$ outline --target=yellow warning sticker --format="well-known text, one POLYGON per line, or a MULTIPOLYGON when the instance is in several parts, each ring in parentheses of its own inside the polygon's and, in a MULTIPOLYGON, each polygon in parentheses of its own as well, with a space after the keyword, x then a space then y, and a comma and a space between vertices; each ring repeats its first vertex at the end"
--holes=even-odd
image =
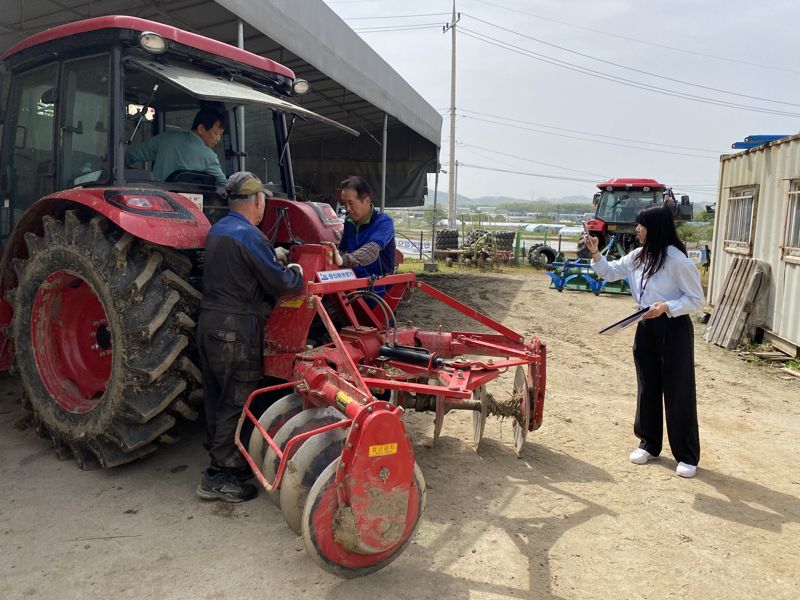
POLYGON ((388 443, 390 444, 376 445, 369 446, 369 457, 375 457, 386 456, 390 455, 397 454, 398 448, 398 443, 388 443))
POLYGON ((284 300, 281 301, 279 305, 282 308, 299 308, 303 305, 305 298, 301 296, 300 297, 296 297, 284 300))
POLYGON ((344 412, 349 404, 353 401, 347 394, 342 391, 338 391, 336 394, 335 399, 336 404, 339 409, 344 412))

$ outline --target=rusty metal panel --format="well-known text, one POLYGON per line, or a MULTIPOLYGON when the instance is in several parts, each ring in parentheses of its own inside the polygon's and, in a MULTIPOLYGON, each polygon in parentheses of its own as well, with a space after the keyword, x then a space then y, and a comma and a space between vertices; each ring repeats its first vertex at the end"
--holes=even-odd
POLYGON ((751 239, 752 257, 769 263, 772 269, 766 323, 767 328, 779 336, 800 347, 800 265, 786 260, 782 257, 782 245, 784 240, 788 206, 788 194, 791 180, 800 179, 800 134, 761 147, 721 158, 717 210, 712 248, 712 261, 707 298, 710 304, 717 305, 725 278, 735 258, 743 255, 725 249, 724 232, 729 213, 728 197, 733 189, 754 185, 757 191, 752 240, 751 239))

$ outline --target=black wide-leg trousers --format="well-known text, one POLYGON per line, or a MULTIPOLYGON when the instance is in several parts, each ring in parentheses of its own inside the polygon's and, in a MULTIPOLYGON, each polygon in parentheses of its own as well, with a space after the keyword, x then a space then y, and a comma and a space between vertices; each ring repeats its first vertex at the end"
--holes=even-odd
POLYGON ((696 466, 699 462, 700 449, 697 414, 694 360, 694 339, 693 326, 689 316, 670 318, 666 314, 657 318, 640 321, 637 327, 633 349, 638 384, 637 407, 633 432, 640 440, 640 447, 655 456, 661 454, 663 433, 663 406, 665 410, 668 439, 673 455, 677 461, 696 466))

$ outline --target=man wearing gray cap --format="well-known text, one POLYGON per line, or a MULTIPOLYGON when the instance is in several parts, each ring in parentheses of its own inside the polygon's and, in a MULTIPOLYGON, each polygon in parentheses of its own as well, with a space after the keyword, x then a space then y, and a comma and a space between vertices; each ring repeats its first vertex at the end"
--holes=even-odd
MULTIPOLYGON (((210 465, 204 472, 197 493, 203 499, 236 502, 248 500, 257 495, 256 486, 244 482, 250 475, 247 463, 234 444, 235 430, 245 402, 250 393, 258 388, 263 376, 263 336, 265 303, 278 297, 301 292, 304 284, 302 270, 298 264, 283 265, 273 245, 257 226, 262 220, 266 206, 266 198, 271 195, 256 176, 248 172, 237 172, 229 178, 226 185, 230 212, 211 228, 206 243, 202 301, 197 331, 198 346, 202 368, 207 431, 205 446, 210 456, 210 465)), ((285 250, 278 248, 284 261, 286 257, 285 250)))

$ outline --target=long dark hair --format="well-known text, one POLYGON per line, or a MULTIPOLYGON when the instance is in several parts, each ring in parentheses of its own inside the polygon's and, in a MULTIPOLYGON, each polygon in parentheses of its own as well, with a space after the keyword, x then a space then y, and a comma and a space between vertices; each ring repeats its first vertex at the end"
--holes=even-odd
POLYGON ((636 223, 646 228, 646 239, 641 251, 635 259, 636 266, 643 266, 643 277, 649 278, 662 267, 666 259, 668 247, 672 245, 678 248, 683 254, 688 256, 685 245, 678 236, 671 210, 664 206, 656 206, 642 209, 636 217, 636 223))

